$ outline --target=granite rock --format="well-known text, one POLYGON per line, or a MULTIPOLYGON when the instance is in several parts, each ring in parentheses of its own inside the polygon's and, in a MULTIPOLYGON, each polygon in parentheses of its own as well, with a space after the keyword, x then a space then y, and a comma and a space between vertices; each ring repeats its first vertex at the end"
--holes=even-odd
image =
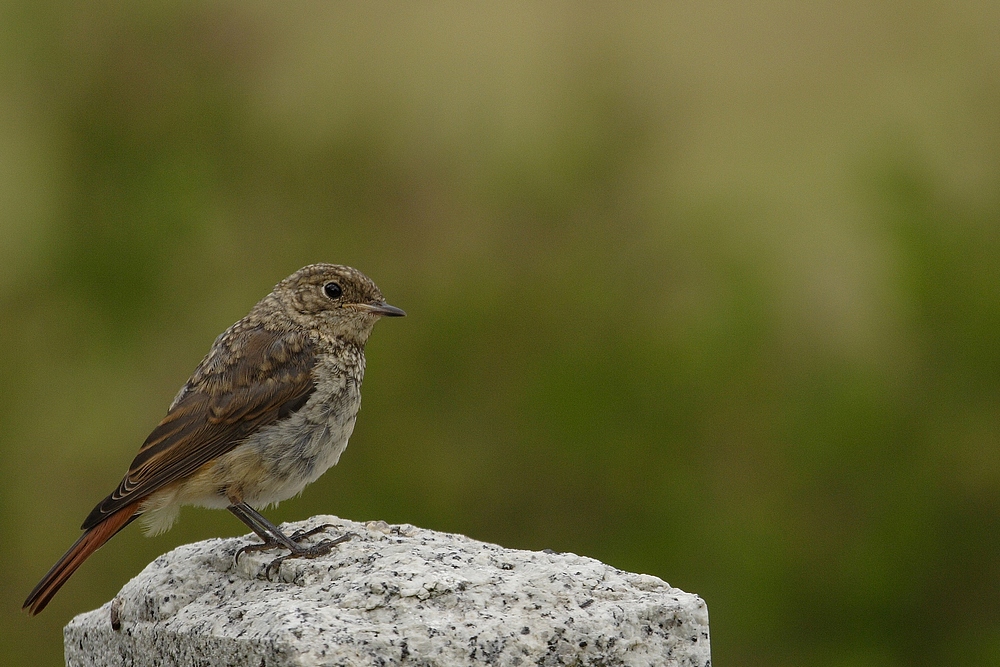
POLYGON ((75 617, 64 630, 66 663, 71 666, 244 665, 256 667, 348 665, 492 666, 543 665, 609 666, 616 665, 710 665, 708 613, 704 601, 651 576, 624 572, 592 559, 572 554, 513 550, 458 535, 381 522, 358 523, 319 515, 307 521, 282 527, 289 533, 329 522, 335 526, 309 539, 313 542, 348 532, 356 535, 325 556, 311 560, 287 560, 268 578, 267 566, 280 552, 246 553, 234 564, 234 553, 256 537, 213 539, 182 546, 156 559, 104 606, 75 617))

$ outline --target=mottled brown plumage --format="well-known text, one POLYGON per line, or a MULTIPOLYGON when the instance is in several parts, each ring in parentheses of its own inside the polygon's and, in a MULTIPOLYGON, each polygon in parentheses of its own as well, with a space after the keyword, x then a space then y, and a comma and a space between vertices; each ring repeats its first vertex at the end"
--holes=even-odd
POLYGON ((382 316, 403 316, 403 311, 386 304, 375 283, 353 268, 321 263, 305 267, 281 282, 242 319, 217 338, 211 349, 173 401, 166 416, 145 441, 117 489, 94 508, 81 527, 86 531, 36 586, 23 605, 30 614, 38 613, 86 558, 131 521, 142 516, 150 533, 168 529, 183 504, 229 509, 264 540, 264 546, 289 548, 289 557, 318 555, 329 550, 336 540, 305 549, 286 536, 250 506, 271 505, 295 495, 337 461, 352 432, 360 400, 360 386, 364 372, 364 346, 375 322, 382 316))

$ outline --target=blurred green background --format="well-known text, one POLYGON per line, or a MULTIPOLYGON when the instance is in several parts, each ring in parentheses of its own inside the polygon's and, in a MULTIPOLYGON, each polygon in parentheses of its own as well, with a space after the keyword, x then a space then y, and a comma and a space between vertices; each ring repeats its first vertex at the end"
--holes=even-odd
POLYGON ((895 665, 1000 664, 1000 349, 1000 4, 993 2, 698 2, 652 4, 481 3, 8 2, 0 6, 0 425, 0 554, 3 560, 0 663, 61 665, 61 625, 105 601, 152 559, 183 542, 247 532, 229 513, 188 509, 172 532, 149 540, 131 527, 86 563, 41 617, 29 619, 18 611, 27 591, 72 542, 91 507, 117 484, 133 454, 216 336, 294 269, 317 260, 351 264, 367 272, 409 317, 379 324, 370 343, 364 407, 342 464, 268 516, 290 521, 318 513, 416 524, 519 548, 570 551, 660 577, 708 601, 716 665, 895 665))

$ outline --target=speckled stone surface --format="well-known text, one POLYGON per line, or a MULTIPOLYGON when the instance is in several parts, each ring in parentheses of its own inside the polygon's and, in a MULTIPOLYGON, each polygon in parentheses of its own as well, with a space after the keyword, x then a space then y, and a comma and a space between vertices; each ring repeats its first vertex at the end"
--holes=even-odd
POLYGON ((350 665, 491 666, 542 665, 609 666, 620 665, 710 666, 708 613, 704 601, 651 576, 623 572, 592 559, 575 555, 511 550, 458 535, 375 522, 362 524, 323 515, 284 527, 289 533, 324 523, 334 524, 327 538, 351 531, 357 536, 316 560, 288 560, 269 581, 264 570, 278 552, 245 554, 235 566, 232 557, 250 538, 213 539, 180 547, 156 559, 122 589, 113 601, 73 619, 64 630, 66 662, 72 667, 101 666, 245 665, 254 667, 350 665))

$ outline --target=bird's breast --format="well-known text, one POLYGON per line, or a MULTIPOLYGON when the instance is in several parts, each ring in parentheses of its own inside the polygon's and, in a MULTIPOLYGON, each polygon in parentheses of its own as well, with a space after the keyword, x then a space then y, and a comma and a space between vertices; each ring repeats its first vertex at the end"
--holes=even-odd
POLYGON ((262 429, 251 436, 224 458, 230 458, 227 466, 231 472, 240 471, 242 494, 246 501, 258 505, 273 504, 296 495, 339 461, 353 431, 361 399, 360 388, 363 371, 363 362, 359 368, 356 364, 351 369, 318 367, 315 373, 316 388, 302 407, 282 420, 262 429))

